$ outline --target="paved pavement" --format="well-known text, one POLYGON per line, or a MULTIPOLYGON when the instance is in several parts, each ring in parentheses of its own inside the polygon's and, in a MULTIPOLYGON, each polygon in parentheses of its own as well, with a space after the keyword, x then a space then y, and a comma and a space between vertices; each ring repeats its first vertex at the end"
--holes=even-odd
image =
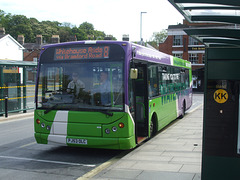
MULTIPOLYGON (((120 155, 120 157, 116 157, 96 168, 78 179, 79 180, 91 179, 94 180, 137 180, 147 180, 145 179, 154 180, 201 180, 201 166, 202 142, 203 107, 202 104, 189 110, 184 118, 175 121, 159 133, 152 139, 131 151, 125 151, 126 155, 120 155)), ((33 112, 26 113, 21 113, 11 114, 8 118, 0 117, 0 121, 22 119, 28 117, 33 117, 33 112)))
POLYGON ((7 121, 15 120, 24 119, 29 117, 30 118, 32 117, 33 119, 34 115, 34 110, 28 110, 27 113, 18 112, 14 113, 9 113, 7 118, 6 116, 5 118, 5 114, 2 116, 0 116, 0 122, 7 121))
POLYGON ((203 105, 201 105, 194 109, 189 111, 183 119, 177 120, 155 136, 155 137, 132 151, 123 157, 113 159, 100 167, 86 174, 77 180, 85 179, 100 180, 124 180, 130 180, 147 180, 145 179, 154 180, 201 180, 201 166, 202 142, 203 105))

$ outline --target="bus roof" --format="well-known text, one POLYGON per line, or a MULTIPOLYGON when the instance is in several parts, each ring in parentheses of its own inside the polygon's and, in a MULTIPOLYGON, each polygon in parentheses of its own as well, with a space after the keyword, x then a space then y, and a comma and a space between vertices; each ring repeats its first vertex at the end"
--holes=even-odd
POLYGON ((191 68, 191 62, 166 54, 154 49, 137 44, 127 41, 119 41, 105 40, 95 41, 91 40, 87 40, 85 41, 77 41, 69 42, 54 44, 50 44, 42 47, 42 52, 46 49, 50 47, 55 47, 68 45, 69 46, 79 44, 91 45, 100 44, 117 44, 121 45, 124 49, 128 48, 127 49, 132 51, 133 58, 137 60, 142 60, 150 62, 160 63, 168 65, 176 66, 186 68, 191 68))
POLYGON ((160 63, 168 65, 177 66, 185 68, 191 68, 191 62, 175 57, 159 51, 155 49, 150 48, 136 44, 132 43, 132 47, 134 52, 134 59, 143 60, 147 60, 145 61, 160 63))

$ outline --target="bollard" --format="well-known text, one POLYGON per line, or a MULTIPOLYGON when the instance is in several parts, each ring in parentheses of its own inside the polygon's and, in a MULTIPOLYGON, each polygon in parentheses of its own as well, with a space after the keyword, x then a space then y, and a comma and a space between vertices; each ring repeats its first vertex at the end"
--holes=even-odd
POLYGON ((5 118, 9 117, 8 116, 8 98, 9 97, 5 96, 5 118))

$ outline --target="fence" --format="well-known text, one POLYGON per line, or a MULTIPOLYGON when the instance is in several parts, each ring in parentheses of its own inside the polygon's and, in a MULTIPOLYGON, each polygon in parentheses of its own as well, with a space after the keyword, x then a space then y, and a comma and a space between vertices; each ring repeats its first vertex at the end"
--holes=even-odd
POLYGON ((22 111, 25 113, 27 110, 34 109, 34 103, 35 85, 37 62, 18 61, 0 60, 0 115, 1 115, 13 112, 18 112, 22 111))

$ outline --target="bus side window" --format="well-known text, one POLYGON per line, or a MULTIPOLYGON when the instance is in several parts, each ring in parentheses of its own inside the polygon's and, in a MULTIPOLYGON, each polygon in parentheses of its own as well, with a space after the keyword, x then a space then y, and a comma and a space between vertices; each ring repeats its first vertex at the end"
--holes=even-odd
POLYGON ((159 94, 162 95, 167 94, 167 84, 166 75, 167 71, 166 73, 167 68, 163 66, 159 66, 158 68, 158 72, 159 88, 159 94))
POLYGON ((189 78, 189 70, 185 69, 182 69, 181 72, 181 80, 182 88, 181 89, 183 90, 190 87, 189 78))
POLYGON ((174 81, 173 79, 174 87, 174 91, 178 91, 181 90, 180 87, 181 86, 180 83, 180 68, 174 67, 174 72, 173 70, 174 76, 174 81))
POLYGON ((168 85, 168 89, 169 93, 175 92, 174 91, 174 84, 173 83, 169 83, 168 85))
POLYGON ((167 67, 167 78, 166 82, 167 88, 167 93, 171 93, 171 89, 172 87, 171 82, 172 84, 171 75, 171 67, 167 67))
POLYGON ((190 84, 189 83, 189 70, 185 70, 185 82, 186 88, 189 88, 190 84))
POLYGON ((185 71, 183 68, 181 71, 181 90, 184 90, 186 88, 185 85, 185 71))
POLYGON ((149 97, 153 97, 158 95, 159 94, 158 89, 159 89, 158 85, 157 74, 157 67, 156 65, 152 65, 148 67, 148 71, 149 79, 148 85, 149 91, 148 89, 149 93, 149 97))

